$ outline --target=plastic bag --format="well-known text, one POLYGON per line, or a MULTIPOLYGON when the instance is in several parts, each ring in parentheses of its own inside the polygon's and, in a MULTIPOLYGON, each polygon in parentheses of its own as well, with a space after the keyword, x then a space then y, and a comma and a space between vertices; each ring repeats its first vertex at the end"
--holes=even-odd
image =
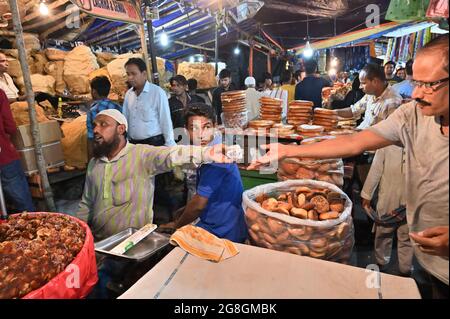
POLYGON ((431 0, 428 8, 426 13, 426 17, 429 18, 449 18, 449 4, 448 0, 431 0))
POLYGON ((329 183, 309 180, 292 180, 290 181, 266 184, 258 186, 243 193, 243 206, 250 237, 252 244, 270 249, 337 262, 348 263, 351 255, 354 242, 354 228, 351 214, 352 208, 352 202, 345 193, 336 186, 329 183), (298 218, 265 210, 254 199, 261 194, 276 195, 291 191, 300 186, 307 186, 313 188, 325 188, 339 193, 345 199, 344 212, 336 219, 317 221, 298 218))
POLYGON ((309 179, 327 182, 342 187, 344 183, 343 174, 344 176, 344 167, 342 159, 312 160, 304 160, 297 158, 286 158, 281 160, 279 165, 277 177, 280 181, 284 181, 292 179, 309 179))
MULTIPOLYGON (((78 222, 84 228, 86 235, 84 245, 73 261, 67 266, 65 270, 52 279, 45 285, 29 293, 22 298, 25 299, 78 299, 85 298, 91 291, 96 284, 98 279, 93 236, 87 224, 80 220, 72 216, 68 216, 78 222)), ((67 216, 69 215, 59 214, 67 216)), ((58 213, 50 213, 54 214, 58 213)))
POLYGON ((247 126, 248 122, 248 113, 246 110, 245 112, 233 113, 223 113, 221 114, 222 122, 223 122, 225 127, 228 128, 243 128, 247 126))
POLYGON ((425 12, 429 4, 429 0, 391 0, 385 18, 386 20, 402 22, 413 20, 421 20, 425 19, 425 12))

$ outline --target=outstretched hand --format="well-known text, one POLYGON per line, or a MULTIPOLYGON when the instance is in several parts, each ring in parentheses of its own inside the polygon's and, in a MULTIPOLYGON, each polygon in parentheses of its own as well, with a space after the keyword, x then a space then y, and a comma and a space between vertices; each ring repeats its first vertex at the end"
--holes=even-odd
POLYGON ((439 226, 437 227, 428 228, 418 233, 410 233, 410 237, 418 244, 418 248, 423 252, 427 254, 439 256, 449 257, 449 226, 439 226))
POLYGON ((205 161, 208 162, 223 163, 227 164, 228 163, 233 163, 232 159, 228 158, 225 154, 225 150, 226 148, 225 144, 217 144, 213 146, 208 148, 206 152, 206 157, 205 161))
POLYGON ((271 144, 261 145, 261 149, 267 151, 267 153, 263 156, 259 158, 258 158, 250 164, 247 168, 247 170, 256 170, 262 166, 265 165, 275 162, 281 159, 286 156, 287 153, 285 145, 278 143, 275 143, 271 144))

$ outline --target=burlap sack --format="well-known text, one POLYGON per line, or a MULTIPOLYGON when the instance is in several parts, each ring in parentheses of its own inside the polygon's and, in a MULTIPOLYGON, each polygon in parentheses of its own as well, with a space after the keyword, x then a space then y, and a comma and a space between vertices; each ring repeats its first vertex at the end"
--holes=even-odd
POLYGON ((34 73, 44 74, 45 73, 44 70, 45 66, 48 61, 45 54, 42 52, 35 52, 32 56, 34 60, 34 73))
POLYGON ((65 58, 68 52, 57 49, 51 48, 47 48, 45 51, 46 56, 48 60, 53 61, 64 61, 65 58))
MULTIPOLYGON (((25 48, 28 50, 39 50, 41 49, 41 45, 39 39, 39 37, 35 34, 28 33, 24 33, 23 37, 24 37, 25 48)), ((17 50, 17 46, 16 39, 14 39, 13 45, 17 50)))
POLYGON ((97 53, 96 53, 98 64, 101 66, 99 67, 104 67, 110 62, 116 58, 116 55, 112 53, 108 52, 99 52, 97 53))
POLYGON ((50 75, 32 74, 31 76, 31 80, 34 92, 40 92, 47 93, 51 95, 55 95, 55 79, 50 75))
POLYGON ((99 68, 96 57, 92 52, 90 48, 82 45, 75 48, 67 54, 64 60, 64 72, 63 76, 69 90, 73 94, 85 94, 90 92, 89 80, 88 75, 95 70, 99 68))
POLYGON ((111 83, 111 79, 108 71, 106 67, 103 67, 90 73, 88 77, 90 82, 91 81, 96 77, 105 76, 110 80, 111 83))
POLYGON ((193 78, 197 80, 199 89, 204 89, 216 87, 217 85, 214 66, 207 63, 197 63, 181 62, 178 66, 177 74, 182 75, 188 79, 193 78))
POLYGON ((66 165, 75 167, 80 168, 85 168, 88 162, 87 145, 87 138, 86 115, 81 116, 69 123, 65 123, 61 126, 64 136, 61 141, 62 146, 66 165))
POLYGON ((63 78, 64 62, 65 61, 52 61, 46 63, 44 69, 44 73, 50 75, 55 78, 55 91, 59 94, 63 94, 66 87, 66 85, 63 78))
MULTIPOLYGON (((27 102, 15 102, 10 105, 13 117, 17 126, 30 124, 28 108, 28 106, 27 102)), ((36 117, 38 122, 45 122, 50 120, 45 116, 45 114, 43 108, 36 104, 35 103, 36 117)))

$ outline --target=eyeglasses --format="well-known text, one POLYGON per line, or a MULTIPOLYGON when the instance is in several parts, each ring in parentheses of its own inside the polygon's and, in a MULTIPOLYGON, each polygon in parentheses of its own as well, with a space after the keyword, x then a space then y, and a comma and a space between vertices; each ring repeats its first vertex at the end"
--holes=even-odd
POLYGON ((431 93, 436 91, 445 86, 442 85, 438 87, 434 87, 437 85, 449 81, 449 77, 446 78, 437 81, 431 82, 424 82, 420 81, 412 80, 412 83, 418 88, 423 87, 424 91, 427 93, 431 93))

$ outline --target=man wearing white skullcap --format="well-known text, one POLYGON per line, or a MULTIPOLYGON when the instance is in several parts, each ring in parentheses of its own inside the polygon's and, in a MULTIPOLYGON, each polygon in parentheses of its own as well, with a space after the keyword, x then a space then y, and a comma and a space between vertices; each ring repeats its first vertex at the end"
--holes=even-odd
POLYGON ((256 85, 256 81, 254 77, 247 77, 244 82, 247 88, 246 91, 246 106, 248 113, 248 120, 252 120, 258 117, 259 115, 260 108, 260 104, 259 99, 261 98, 262 94, 255 89, 256 85))
POLYGON ((117 233, 130 227, 140 228, 149 223, 153 223, 153 215, 154 179, 155 175, 170 171, 175 167, 190 163, 197 164, 208 162, 217 162, 221 163, 230 162, 222 153, 223 146, 204 147, 179 145, 168 147, 164 146, 158 147, 142 144, 135 145, 127 142, 126 136, 128 128, 127 118, 116 109, 108 109, 98 113, 94 120, 93 156, 88 166, 84 191, 77 215, 80 219, 87 221, 97 241, 117 233))

